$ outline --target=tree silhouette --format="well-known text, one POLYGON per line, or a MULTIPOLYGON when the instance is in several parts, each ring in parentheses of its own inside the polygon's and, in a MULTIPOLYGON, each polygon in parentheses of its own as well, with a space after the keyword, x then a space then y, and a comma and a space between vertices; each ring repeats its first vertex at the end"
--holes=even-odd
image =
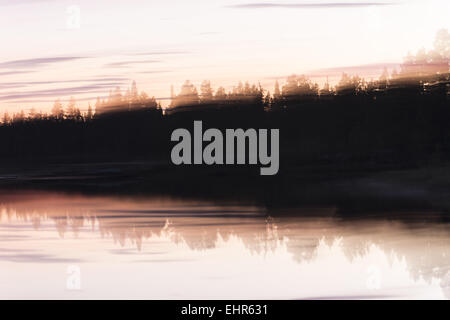
POLYGON ((8 112, 6 112, 8 111, 4 112, 2 119, 2 124, 5 125, 9 125, 11 121, 11 119, 8 112))
POLYGON ((91 120, 92 120, 94 115, 93 112, 92 108, 90 103, 89 102, 88 109, 86 116, 86 120, 90 121, 91 120))
POLYGON ((213 88, 208 80, 201 82, 199 92, 195 85, 188 80, 183 83, 178 94, 172 89, 170 106, 163 111, 158 100, 143 91, 139 93, 136 83, 132 82, 126 94, 122 95, 120 86, 111 91, 106 101, 99 96, 96 100, 94 113, 90 104, 86 113, 81 114, 74 97, 70 99, 65 112, 60 99, 55 101, 50 115, 39 113, 33 108, 26 114, 22 111, 11 116, 4 112, 0 129, 0 156, 13 162, 19 159, 26 161, 55 157, 85 161, 94 160, 123 161, 150 161, 166 159, 170 149, 170 133, 176 128, 191 128, 193 120, 203 119, 206 125, 215 128, 278 128, 284 134, 279 156, 285 161, 283 171, 295 176, 296 168, 304 165, 337 166, 383 168, 419 167, 431 161, 450 161, 450 133, 449 82, 448 33, 443 31, 438 34, 432 51, 421 50, 416 54, 406 56, 403 63, 394 70, 383 69, 378 79, 365 80, 357 75, 343 73, 341 78, 335 86, 326 81, 322 88, 305 75, 289 75, 285 81, 275 81, 272 95, 259 84, 240 81, 228 91, 223 87, 213 88))
POLYGON ((57 99, 54 103, 52 110, 52 116, 57 120, 63 120, 64 118, 64 112, 62 104, 60 100, 61 99, 57 99))
POLYGON ((201 87, 201 101, 204 103, 208 103, 212 102, 213 98, 213 90, 211 87, 211 82, 206 80, 202 82, 201 87))
POLYGON ((179 106, 191 105, 195 105, 199 103, 199 97, 198 92, 195 86, 188 80, 186 80, 184 84, 182 86, 179 94, 173 97, 172 102, 172 106, 176 107, 179 106))

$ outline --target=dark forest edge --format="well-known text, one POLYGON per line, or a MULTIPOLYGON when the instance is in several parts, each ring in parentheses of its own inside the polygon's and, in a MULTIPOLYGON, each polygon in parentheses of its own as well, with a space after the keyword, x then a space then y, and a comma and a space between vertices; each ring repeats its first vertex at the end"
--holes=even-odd
POLYGON ((450 176, 445 169, 450 161, 449 47, 448 32, 444 32, 436 38, 434 49, 429 52, 419 51, 416 56, 408 56, 398 70, 389 74, 386 69, 378 80, 367 81, 359 77, 343 74, 339 83, 333 88, 327 83, 321 88, 305 76, 290 75, 281 89, 277 81, 272 95, 257 85, 239 83, 230 93, 219 87, 214 93, 208 80, 202 83, 199 93, 194 85, 187 81, 178 95, 172 94, 170 107, 164 110, 155 99, 138 92, 135 82, 124 96, 118 87, 106 102, 98 99, 94 111, 90 106, 87 113, 80 112, 73 98, 65 110, 57 100, 50 114, 37 113, 33 109, 28 116, 22 112, 10 118, 6 113, 0 127, 1 185, 8 188, 25 186, 64 189, 74 188, 78 190, 139 193, 143 192, 217 198, 228 197, 244 200, 261 201, 268 205, 288 205, 300 202, 335 203, 344 199, 356 197, 363 202, 368 197, 375 201, 381 197, 386 198, 386 187, 375 191, 367 185, 375 183, 389 184, 394 198, 413 199, 425 206, 429 205, 429 195, 450 190, 450 176), (280 128, 280 171, 275 177, 259 177, 257 166, 173 166, 170 161, 170 135, 175 128, 192 128, 193 120, 202 120, 205 128, 280 128), (418 188, 423 191, 419 197, 414 196, 418 188))

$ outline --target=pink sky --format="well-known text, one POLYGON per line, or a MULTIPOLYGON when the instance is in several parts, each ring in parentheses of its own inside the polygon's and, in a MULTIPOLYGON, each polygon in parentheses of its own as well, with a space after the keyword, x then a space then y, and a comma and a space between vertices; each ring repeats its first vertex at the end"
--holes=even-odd
POLYGON ((414 52, 422 47, 431 48, 435 32, 442 28, 449 28, 450 3, 446 1, 373 1, 367 2, 347 1, 293 1, 279 2, 207 0, 188 1, 101 0, 97 1, 75 0, 0 0, 0 36, 2 40, 0 55, 0 112, 35 109, 48 111, 56 98, 66 101, 73 95, 83 110, 90 101, 93 105, 97 96, 107 96, 110 89, 119 86, 125 91, 134 79, 140 89, 161 100, 164 106, 172 83, 177 91, 187 78, 197 85, 203 80, 209 79, 215 88, 221 85, 230 88, 239 81, 261 82, 266 89, 272 89, 275 79, 294 73, 312 74, 314 80, 321 80, 320 75, 334 77, 343 70, 373 77, 385 64, 391 69, 410 51, 414 52))

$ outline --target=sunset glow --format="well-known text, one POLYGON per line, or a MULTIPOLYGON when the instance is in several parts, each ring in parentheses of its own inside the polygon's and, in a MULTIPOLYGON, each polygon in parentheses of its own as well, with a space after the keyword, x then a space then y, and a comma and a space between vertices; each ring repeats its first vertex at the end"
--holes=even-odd
POLYGON ((74 95, 81 110, 85 111, 89 103, 94 104, 97 97, 106 97, 109 91, 119 85, 124 92, 135 79, 139 88, 156 97, 165 107, 169 102, 171 84, 177 92, 185 80, 189 79, 197 86, 205 79, 210 80, 213 87, 223 86, 228 90, 241 81, 260 82, 263 88, 272 90, 276 79, 282 81, 290 74, 306 74, 321 84, 328 75, 332 82, 343 71, 371 78, 377 78, 385 65, 392 71, 409 51, 414 53, 422 47, 431 48, 436 30, 450 27, 448 16, 450 5, 449 1, 373 1, 369 3, 321 1, 290 1, 275 3, 211 0, 150 2, 145 0, 79 1, 26 0, 22 1, 0 0, 0 34, 2 45, 0 56, 0 113, 22 110, 29 111, 32 107, 49 112, 55 99, 60 98, 64 104, 74 95))

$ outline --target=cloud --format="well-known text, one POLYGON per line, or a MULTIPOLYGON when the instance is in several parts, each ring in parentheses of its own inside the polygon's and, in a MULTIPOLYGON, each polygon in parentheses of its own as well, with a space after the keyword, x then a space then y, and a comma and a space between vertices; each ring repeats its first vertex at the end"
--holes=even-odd
POLYGON ((75 95, 89 93, 104 93, 106 89, 123 84, 122 82, 105 82, 107 83, 89 85, 73 87, 44 90, 24 92, 14 92, 4 93, 4 95, 0 97, 0 101, 5 101, 22 99, 44 97, 55 97, 69 95, 75 95))
POLYGON ((399 69, 400 63, 385 62, 387 63, 379 63, 360 65, 329 68, 325 68, 311 71, 309 75, 312 77, 321 77, 329 75, 329 76, 338 75, 340 76, 342 73, 346 73, 364 75, 377 73, 381 74, 381 73, 384 68, 393 69, 399 69))
POLYGON ((0 72, 0 76, 14 75, 18 74, 22 74, 34 72, 35 71, 27 71, 24 70, 20 71, 10 71, 0 72))
POLYGON ((78 79, 72 80, 43 81, 15 82, 4 83, 0 84, 0 101, 6 101, 14 103, 40 103, 53 102, 57 97, 66 96, 84 95, 85 94, 95 95, 95 97, 91 96, 86 98, 77 97, 77 101, 89 101, 96 98, 98 96, 103 96, 107 91, 113 87, 126 85, 130 80, 124 77, 104 77, 85 80, 78 79), (30 87, 36 85, 61 84, 65 83, 75 83, 80 84, 79 86, 51 89, 24 91, 10 91, 6 92, 2 90, 30 87), (80 85, 84 82, 84 85, 80 85))
POLYGON ((132 55, 136 56, 149 55, 175 55, 184 54, 188 54, 191 52, 187 51, 177 51, 173 50, 175 51, 155 51, 141 52, 129 54, 132 55))
MULTIPOLYGON (((12 100, 8 102, 12 103, 47 103, 52 104, 55 102, 56 98, 52 98, 54 99, 32 99, 16 100, 12 100)), ((80 97, 76 97, 76 101, 79 102, 90 101, 94 101, 98 98, 103 99, 107 99, 108 95, 103 94, 106 92, 97 92, 99 94, 96 94, 96 92, 90 92, 95 95, 82 98, 80 97)), ((61 103, 66 103, 70 101, 69 97, 66 99, 59 99, 61 103)), ((24 111, 29 110, 33 107, 31 106, 27 107, 29 108, 23 108, 24 111)), ((79 108, 82 110, 83 112, 83 108, 79 108)))
POLYGON ((38 58, 30 59, 16 60, 8 61, 0 63, 0 68, 23 68, 36 67, 53 63, 65 62, 70 61, 87 58, 85 57, 49 57, 45 58, 38 58))
POLYGON ((105 67, 122 68, 120 67, 127 68, 131 66, 129 65, 137 64, 156 63, 161 62, 162 61, 154 60, 145 60, 143 61, 125 61, 110 63, 106 64, 105 67))
POLYGON ((228 8, 245 9, 252 9, 275 8, 281 8, 304 9, 332 8, 353 8, 373 6, 383 6, 394 5, 395 3, 366 2, 351 2, 335 3, 332 2, 328 3, 287 3, 283 4, 279 3, 252 3, 232 5, 224 6, 228 8))
POLYGON ((34 252, 38 250, 34 249, 20 249, 4 248, 0 248, 0 252, 12 253, 27 252, 34 252))
POLYGON ((0 90, 4 88, 15 88, 26 87, 32 85, 53 84, 76 83, 89 82, 87 83, 98 82, 122 82, 129 81, 129 79, 124 77, 102 77, 104 78, 87 79, 89 80, 83 79, 61 80, 38 81, 26 81, 14 82, 0 83, 0 90))
POLYGON ((157 71, 141 71, 136 73, 143 74, 158 74, 163 73, 174 72, 170 70, 161 70, 157 71))

